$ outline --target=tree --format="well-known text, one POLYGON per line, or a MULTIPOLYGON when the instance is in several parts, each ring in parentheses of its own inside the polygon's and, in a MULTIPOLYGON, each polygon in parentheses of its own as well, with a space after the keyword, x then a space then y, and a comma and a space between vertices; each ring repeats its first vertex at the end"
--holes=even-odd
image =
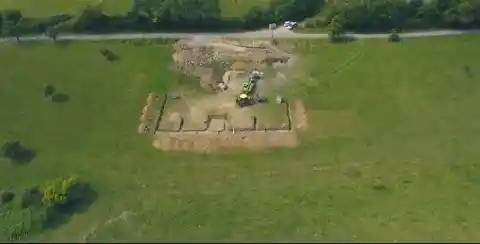
POLYGON ((11 202, 12 202, 15 197, 15 193, 11 191, 1 191, 0 196, 0 205, 7 204, 11 202))
POLYGON ((49 26, 51 27, 47 27, 45 34, 55 42, 56 42, 58 36, 60 31, 60 28, 57 26, 49 26))
POLYGON ((12 30, 14 26, 13 22, 5 19, 3 19, 1 28, 2 27, 1 31, 0 31, 2 35, 8 37, 12 35, 12 30))
POLYGON ((20 36, 32 30, 31 24, 30 26, 28 22, 27 22, 22 19, 10 28, 10 34, 14 36, 18 43, 20 40, 20 36))
POLYGON ((249 28, 258 26, 264 23, 265 23, 264 18, 264 14, 261 8, 257 6, 256 6, 252 8, 251 8, 244 17, 245 21, 245 27, 249 28))
POLYGON ((470 0, 465 0, 458 3, 457 8, 459 22, 462 24, 467 25, 471 23, 475 20, 475 12, 479 10, 475 9, 474 3, 470 0))
POLYGON ((40 190, 36 187, 32 187, 25 189, 21 197, 21 206, 22 208, 39 207, 41 206, 42 194, 40 190))
POLYGON ((78 17, 73 25, 73 29, 76 31, 97 31, 103 27, 105 27, 106 17, 103 12, 100 6, 97 6, 87 5, 83 10, 79 17, 78 17))
POLYGON ((392 30, 390 34, 389 33, 388 41, 391 42, 400 42, 401 39, 399 35, 396 30, 392 30))
POLYGON ((55 93, 55 89, 56 90, 54 86, 50 85, 45 85, 44 90, 44 96, 47 97, 51 96, 55 93))
POLYGON ((336 42, 340 40, 343 36, 345 32, 345 28, 344 27, 345 23, 345 19, 343 15, 339 15, 334 16, 330 22, 329 27, 329 36, 331 41, 336 42))
POLYGON ((82 200, 86 197, 86 193, 81 182, 80 182, 76 176, 69 176, 71 177, 58 178, 53 181, 46 182, 41 188, 43 194, 42 201, 42 205, 48 208, 55 208, 70 207, 69 205, 75 204, 82 200))

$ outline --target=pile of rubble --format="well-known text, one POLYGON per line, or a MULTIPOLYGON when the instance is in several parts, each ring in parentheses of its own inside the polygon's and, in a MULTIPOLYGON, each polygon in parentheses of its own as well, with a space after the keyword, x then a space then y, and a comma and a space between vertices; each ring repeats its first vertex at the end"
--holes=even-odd
POLYGON ((199 45, 194 45, 191 40, 180 40, 174 44, 174 48, 175 52, 172 56, 176 70, 190 76, 199 78, 201 87, 208 90, 216 90, 222 83, 222 77, 224 77, 224 73, 230 70, 246 72, 250 72, 253 70, 263 70, 269 65, 276 63, 285 63, 290 57, 283 52, 265 42, 257 41, 256 42, 252 41, 255 45, 249 45, 232 40, 221 39, 212 41, 199 45), (226 69, 224 71, 214 67, 220 66, 226 69))
POLYGON ((217 60, 216 54, 214 48, 205 46, 193 46, 188 44, 188 41, 184 40, 181 40, 174 44, 175 53, 173 55, 173 59, 175 67, 177 70, 187 75, 198 77, 200 80, 201 87, 205 89, 211 89, 215 88, 217 84, 221 81, 222 74, 219 73, 212 68, 208 66, 217 60))

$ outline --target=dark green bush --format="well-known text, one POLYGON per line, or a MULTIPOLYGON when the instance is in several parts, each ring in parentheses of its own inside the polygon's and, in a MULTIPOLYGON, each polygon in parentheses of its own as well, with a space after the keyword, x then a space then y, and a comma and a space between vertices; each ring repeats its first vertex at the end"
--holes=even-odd
POLYGON ((35 187, 30 187, 32 188, 25 189, 22 195, 21 202, 21 207, 23 208, 36 207, 40 207, 42 204, 43 193, 41 192, 39 188, 35 187))
POLYGON ((1 191, 0 196, 0 205, 6 204, 11 202, 13 201, 15 197, 15 193, 11 191, 7 191, 3 190, 5 191, 1 191))
POLYGON ((390 42, 400 42, 401 40, 401 39, 399 35, 396 31, 392 31, 389 35, 388 40, 390 42))
POLYGON ((44 96, 47 97, 52 96, 55 92, 56 90, 54 86, 50 85, 45 85, 44 90, 44 96))

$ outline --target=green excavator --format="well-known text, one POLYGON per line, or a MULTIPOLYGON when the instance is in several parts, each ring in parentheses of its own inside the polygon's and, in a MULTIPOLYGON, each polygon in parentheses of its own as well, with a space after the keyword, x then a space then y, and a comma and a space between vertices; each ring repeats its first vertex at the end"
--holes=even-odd
POLYGON ((266 101, 266 97, 262 95, 253 95, 255 94, 255 90, 257 83, 260 79, 263 79, 263 73, 256 70, 254 70, 254 71, 250 73, 248 82, 244 83, 242 89, 242 93, 237 97, 236 102, 239 107, 243 107, 252 105, 258 102, 264 102, 266 101))

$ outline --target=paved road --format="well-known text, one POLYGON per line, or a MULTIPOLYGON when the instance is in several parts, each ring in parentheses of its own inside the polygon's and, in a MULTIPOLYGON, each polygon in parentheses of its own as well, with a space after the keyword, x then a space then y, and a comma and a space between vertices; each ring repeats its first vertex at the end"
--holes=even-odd
MULTIPOLYGON (((57 40, 62 41, 89 41, 139 39, 162 39, 185 38, 195 39, 196 41, 207 40, 221 36, 236 38, 253 39, 267 39, 271 37, 271 32, 268 30, 262 30, 238 33, 144 33, 102 34, 63 34, 58 37, 57 40)), ((425 31, 406 33, 401 33, 400 36, 404 38, 410 38, 434 36, 449 36, 467 34, 480 34, 480 29, 475 30, 447 30, 425 31)), ((296 33, 282 27, 274 31, 275 38, 282 39, 323 39, 328 38, 328 34, 322 33, 296 33)), ((46 42, 52 40, 44 35, 37 35, 35 36, 25 36, 20 38, 21 41, 46 42)), ((374 38, 387 38, 389 34, 348 34, 348 35, 359 39, 374 38)), ((17 39, 13 38, 5 38, 3 43, 15 43, 17 39)))

